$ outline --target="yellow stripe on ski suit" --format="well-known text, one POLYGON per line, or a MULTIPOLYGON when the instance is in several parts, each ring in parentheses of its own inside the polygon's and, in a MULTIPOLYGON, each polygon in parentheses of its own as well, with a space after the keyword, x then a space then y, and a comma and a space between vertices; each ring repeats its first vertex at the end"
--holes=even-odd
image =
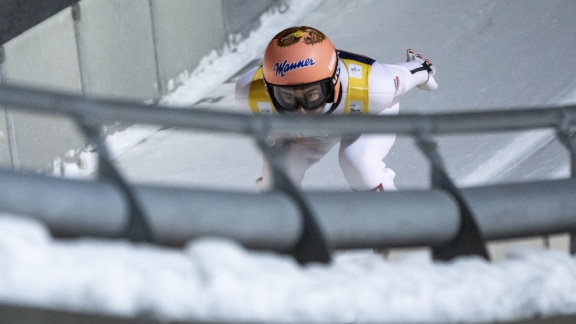
POLYGON ((368 81, 371 70, 371 65, 353 60, 347 59, 340 59, 345 64, 348 74, 347 96, 344 108, 344 114, 356 113, 369 114, 369 83, 368 81), (359 68, 361 69, 360 73, 356 73, 350 70, 352 68, 359 68), (360 105, 362 107, 356 107, 360 105))
POLYGON ((272 103, 266 88, 263 78, 262 67, 259 67, 255 73, 250 84, 248 102, 250 109, 253 114, 261 114, 261 108, 265 107, 269 108, 272 112, 276 112, 276 110, 272 103))

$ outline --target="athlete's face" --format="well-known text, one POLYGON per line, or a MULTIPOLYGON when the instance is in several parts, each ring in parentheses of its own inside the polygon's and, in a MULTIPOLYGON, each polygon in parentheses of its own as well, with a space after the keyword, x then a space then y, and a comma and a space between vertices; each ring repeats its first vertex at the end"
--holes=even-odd
POLYGON ((300 89, 278 88, 276 99, 289 107, 291 106, 296 108, 286 112, 290 112, 298 114, 321 114, 325 103, 325 95, 320 84, 315 84, 308 87, 300 89), (320 107, 317 103, 321 103, 320 107), (311 105, 314 109, 310 109, 311 105))

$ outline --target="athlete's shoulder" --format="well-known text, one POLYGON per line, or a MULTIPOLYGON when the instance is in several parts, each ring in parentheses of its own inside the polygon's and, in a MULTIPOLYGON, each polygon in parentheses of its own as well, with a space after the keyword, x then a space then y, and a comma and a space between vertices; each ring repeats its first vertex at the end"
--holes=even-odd
POLYGON ((338 50, 338 55, 340 59, 345 60, 355 61, 361 63, 371 65, 373 64, 377 61, 367 56, 355 53, 342 50, 338 50))
POLYGON ((362 75, 363 66, 367 69, 367 73, 369 88, 369 93, 372 95, 385 94, 393 94, 396 90, 396 79, 392 72, 385 65, 370 57, 360 54, 344 51, 340 51, 339 56, 346 65, 348 70, 348 75, 362 75))
MULTIPOLYGON (((370 83, 376 83, 380 84, 382 80, 389 80, 392 73, 385 65, 370 57, 352 52, 339 50, 339 57, 346 66, 348 74, 352 76, 356 75, 358 78, 362 75, 369 77, 370 83), (367 71, 365 75, 363 71, 367 71)), ((375 89, 381 89, 380 86, 375 89)))
POLYGON ((246 71, 247 72, 242 73, 236 82, 235 91, 235 98, 236 106, 240 111, 245 112, 251 112, 249 102, 249 98, 251 86, 254 78, 259 68, 258 66, 255 66, 246 71))
POLYGON ((235 96, 236 106, 242 111, 254 114, 264 114, 277 113, 272 103, 264 83, 261 66, 257 66, 249 70, 241 75, 236 83, 235 96))
POLYGON ((249 69, 245 72, 241 74, 236 83, 235 94, 236 99, 247 99, 249 92, 251 84, 256 73, 260 66, 256 66, 249 69))

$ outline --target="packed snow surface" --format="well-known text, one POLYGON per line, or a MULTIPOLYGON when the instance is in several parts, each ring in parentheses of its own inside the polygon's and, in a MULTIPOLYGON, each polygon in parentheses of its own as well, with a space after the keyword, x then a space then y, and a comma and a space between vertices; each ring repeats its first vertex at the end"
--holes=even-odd
POLYGON ((516 252, 505 260, 491 263, 478 258, 461 258, 448 263, 438 263, 418 254, 400 261, 390 261, 374 253, 343 253, 337 256, 332 264, 317 264, 299 265, 291 257, 262 252, 248 251, 232 241, 207 238, 192 242, 181 251, 146 245, 135 245, 127 242, 84 239, 69 241, 53 241, 45 227, 34 221, 2 215, 0 221, 0 301, 128 316, 144 313, 167 319, 219 320, 277 322, 449 322, 509 320, 576 312, 576 259, 563 252, 555 251, 516 252))

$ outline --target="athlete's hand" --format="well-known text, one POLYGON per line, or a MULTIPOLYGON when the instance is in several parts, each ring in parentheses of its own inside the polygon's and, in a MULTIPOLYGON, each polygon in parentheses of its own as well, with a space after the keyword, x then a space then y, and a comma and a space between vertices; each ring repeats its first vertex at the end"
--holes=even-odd
POLYGON ((422 64, 423 69, 427 70, 429 76, 427 81, 417 86, 418 88, 429 91, 437 89, 438 85, 434 78, 436 72, 436 68, 428 59, 424 59, 422 55, 418 53, 414 53, 411 49, 407 49, 407 62, 415 61, 422 64))

